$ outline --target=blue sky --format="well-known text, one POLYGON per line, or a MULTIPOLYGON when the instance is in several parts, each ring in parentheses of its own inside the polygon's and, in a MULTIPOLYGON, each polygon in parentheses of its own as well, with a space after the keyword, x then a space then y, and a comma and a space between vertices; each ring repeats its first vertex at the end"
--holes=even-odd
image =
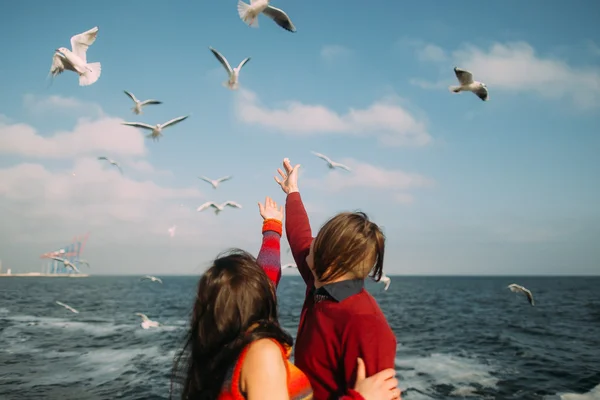
POLYGON ((261 15, 258 29, 249 28, 238 18, 235 0, 212 2, 109 2, 101 3, 20 1, 6 7, 0 18, 0 46, 15 53, 0 66, 0 223, 0 257, 5 267, 21 272, 40 270, 39 254, 61 247, 77 233, 92 232, 84 253, 95 273, 196 274, 220 251, 235 245, 257 253, 260 237, 260 218, 255 204, 267 194, 284 203, 284 196, 272 177, 284 156, 303 165, 300 185, 315 232, 327 218, 342 210, 362 209, 386 229, 388 248, 385 265, 388 274, 599 274, 600 151, 600 36, 594 18, 600 9, 598 2, 586 1, 573 8, 540 1, 462 2, 460 8, 450 3, 373 1, 367 10, 362 2, 329 2, 280 0, 271 4, 288 12, 298 33, 286 32, 261 15), (88 62, 102 62, 102 77, 90 87, 79 87, 76 74, 66 71, 48 87, 47 77, 55 48, 70 47, 69 37, 99 25, 98 39, 87 51, 88 62), (470 93, 452 94, 446 87, 457 83, 452 70, 455 65, 469 70, 489 87, 490 100, 484 103, 470 93), (123 120, 156 124, 187 113, 191 118, 167 130, 158 143, 145 139, 137 129, 119 125, 123 120), (235 66, 245 57, 252 57, 240 73, 240 91, 224 89, 225 72, 207 47, 215 47, 235 66), (212 212, 196 213, 196 207, 206 201, 236 200, 244 206, 241 210, 228 209, 217 217, 212 212), (353 173, 331 172, 310 153, 311 149, 353 166, 353 173), (154 98, 165 102, 135 116, 124 88, 142 99, 154 98), (215 178, 230 174, 235 176, 216 190, 197 179, 198 174, 215 178), (94 159, 103 154, 123 163, 123 176, 94 159), (168 237, 167 228, 177 225, 176 237, 168 237))

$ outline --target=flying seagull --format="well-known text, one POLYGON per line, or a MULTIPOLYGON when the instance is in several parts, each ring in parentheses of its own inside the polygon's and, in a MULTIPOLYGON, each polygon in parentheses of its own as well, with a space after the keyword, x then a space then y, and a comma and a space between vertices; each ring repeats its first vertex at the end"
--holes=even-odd
POLYGON ((162 135, 162 130, 167 127, 174 125, 188 118, 189 116, 181 116, 173 119, 163 124, 157 124, 153 126, 151 125, 139 122, 122 122, 123 126, 124 125, 145 129, 153 131, 145 137, 151 138, 155 141, 159 140, 162 135))
POLYGON ((229 206, 235 208, 241 208, 243 207, 239 204, 235 202, 231 201, 227 201, 227 202, 220 204, 219 204, 212 202, 207 202, 201 205, 197 210, 199 212, 204 210, 210 207, 213 207, 215 211, 216 216, 217 215, 222 211, 224 210, 226 206, 229 206))
POLYGON ((258 28, 258 15, 261 13, 272 19, 281 27, 291 32, 296 32, 296 29, 287 14, 282 10, 269 5, 270 0, 250 0, 250 4, 245 3, 241 0, 239 0, 237 7, 240 18, 251 27, 258 28))
POLYGON ((78 314, 79 312, 79 311, 66 304, 59 301, 56 301, 56 304, 61 306, 74 313, 78 314))
POLYGON ((212 180, 204 176, 199 176, 201 177, 197 177, 200 179, 211 184, 214 189, 217 189, 218 185, 222 182, 229 180, 233 177, 231 176, 227 176, 219 178, 215 180, 212 180))
POLYGON ((152 327, 156 327, 160 326, 160 323, 151 320, 144 314, 140 313, 136 313, 136 315, 142 318, 142 320, 141 327, 144 329, 148 329, 152 327))
POLYGON ((62 262, 66 268, 69 268, 74 271, 78 273, 80 273, 80 270, 72 263, 67 259, 59 257, 54 256, 49 258, 59 262, 62 262))
POLYGON ((153 276, 147 275, 143 277, 139 280, 149 280, 153 282, 157 282, 162 284, 163 283, 161 279, 153 276))
POLYGON ((137 115, 142 114, 142 108, 146 105, 155 105, 162 104, 162 102, 157 100, 151 99, 141 101, 136 98, 134 94, 125 90, 124 89, 124 93, 131 98, 135 104, 135 105, 132 109, 133 113, 137 115))
POLYGON ((118 168, 122 175, 123 173, 123 171, 120 165, 115 160, 102 156, 97 158, 99 159, 97 160, 104 160, 108 162, 112 165, 118 168))
POLYGON ((169 232, 170 237, 174 237, 176 228, 176 225, 173 226, 168 229, 168 234, 169 232))
POLYGON ((297 268, 297 265, 292 263, 289 263, 284 265, 280 268, 284 269, 293 268, 297 268))
POLYGON ((87 86, 93 84, 98 80, 101 74, 101 62, 87 63, 86 54, 88 47, 92 45, 96 39, 98 31, 98 26, 87 31, 76 35, 70 38, 72 51, 64 47, 56 48, 50 72, 52 79, 66 70, 76 72, 79 76, 79 86, 87 86))
POLYGON ((228 74, 228 80, 222 83, 224 86, 232 90, 237 90, 239 86, 239 74, 242 67, 249 61, 250 61, 250 57, 245 58, 237 67, 232 69, 226 58, 223 56, 216 50, 211 47, 208 47, 214 55, 219 61, 226 70, 228 74))
POLYGON ((489 99, 489 96, 486 84, 473 80, 473 76, 471 72, 455 67, 454 70, 456 76, 461 86, 450 86, 449 89, 451 92, 458 93, 462 91, 470 91, 477 95, 481 100, 486 101, 489 99))
POLYGON ((533 307, 534 305, 534 301, 532 293, 529 290, 522 286, 517 284, 510 284, 508 287, 511 291, 516 292, 520 292, 524 293, 527 297, 529 302, 533 307))
POLYGON ((312 151, 312 154, 322 159, 326 162, 327 162, 329 168, 332 169, 338 168, 343 169, 349 171, 351 171, 351 169, 345 165, 333 161, 329 158, 323 154, 312 151))
POLYGON ((391 278, 384 274, 383 273, 379 282, 383 282, 384 284, 384 290, 387 291, 391 283, 391 278))
POLYGON ((75 260, 75 263, 78 264, 85 264, 89 269, 90 267, 90 263, 88 261, 81 259, 75 260))

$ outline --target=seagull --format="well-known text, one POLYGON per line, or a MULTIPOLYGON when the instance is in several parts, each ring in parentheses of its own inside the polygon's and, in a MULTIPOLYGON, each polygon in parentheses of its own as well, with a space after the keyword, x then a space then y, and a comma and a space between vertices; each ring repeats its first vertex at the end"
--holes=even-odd
POLYGON ((139 280, 149 280, 153 282, 157 282, 162 284, 163 283, 161 279, 153 276, 147 275, 143 277, 139 280))
POLYGON ((258 28, 258 15, 261 13, 272 19, 281 27, 291 32, 296 32, 296 29, 287 14, 282 10, 269 5, 270 0, 250 0, 250 4, 245 3, 239 0, 237 7, 240 18, 251 27, 258 28))
POLYGON ((173 226, 168 229, 168 232, 171 237, 174 237, 176 228, 176 225, 173 226))
POLYGON ((150 130, 153 131, 145 137, 151 138, 155 141, 159 140, 162 135, 162 130, 167 127, 174 125, 188 118, 189 116, 181 116, 173 119, 163 124, 157 124, 153 126, 148 124, 137 122, 124 122, 121 124, 125 125, 150 130))
POLYGON ((524 293, 527 297, 529 302, 533 307, 534 305, 534 301, 532 293, 529 290, 522 286, 517 284, 510 284, 508 287, 511 291, 516 292, 520 292, 524 293))
POLYGON ((144 314, 140 313, 136 313, 136 315, 141 317, 142 319, 141 327, 144 329, 148 329, 152 327, 156 327, 160 326, 160 323, 151 320, 144 314))
POLYGON ((75 263, 78 264, 85 264, 89 269, 90 267, 90 263, 88 261, 81 259, 75 260, 75 263))
POLYGON ((223 56, 216 50, 211 47, 209 47, 210 50, 223 66, 226 70, 228 74, 228 81, 223 82, 224 86, 232 90, 237 90, 239 86, 238 81, 241 68, 249 61, 250 61, 250 57, 245 58, 237 67, 232 69, 226 58, 223 56))
POLYGON ((93 84, 98 80, 101 74, 101 62, 88 63, 86 56, 87 49, 95 42, 98 31, 98 26, 87 31, 74 36, 70 39, 72 51, 64 47, 56 49, 54 55, 50 73, 53 78, 62 73, 65 69, 75 72, 79 75, 79 86, 87 86, 93 84))
POLYGON ((384 274, 383 273, 379 282, 383 282, 384 284, 384 290, 387 291, 391 283, 391 279, 387 276, 384 274))
POLYGON ((68 260, 64 258, 54 256, 50 258, 56 261, 62 262, 66 268, 69 268, 78 273, 80 273, 79 269, 72 263, 68 260))
POLYGON ((215 210, 215 214, 217 215, 222 211, 224 210, 226 206, 228 206, 236 208, 241 208, 243 207, 239 204, 235 202, 231 201, 227 201, 227 202, 220 204, 220 205, 213 202, 207 202, 198 207, 197 211, 199 212, 204 210, 212 206, 215 210))
POLYGON ((329 158, 323 154, 312 151, 313 152, 311 153, 327 162, 329 168, 331 169, 340 168, 349 171, 351 171, 351 169, 345 165, 333 161, 329 158))
POLYGON ((142 107, 146 105, 153 105, 162 104, 162 102, 157 100, 151 99, 141 101, 136 98, 134 94, 125 90, 124 89, 124 93, 132 99, 135 104, 135 105, 132 109, 133 113, 137 115, 142 114, 142 107))
POLYGON ((218 185, 222 182, 229 180, 233 177, 231 176, 227 176, 219 178, 215 180, 212 180, 204 176, 197 177, 204 181, 209 183, 214 187, 212 188, 217 189, 218 185))
POLYGON ((121 167, 116 161, 106 157, 102 156, 97 158, 99 159, 97 160, 104 160, 108 162, 112 165, 118 168, 122 175, 123 173, 123 171, 121 167))
POLYGON ((457 78, 461 86, 450 86, 449 89, 451 92, 458 93, 462 91, 470 91, 477 95, 481 100, 486 101, 489 99, 489 96, 486 84, 473 80, 473 76, 471 72, 461 69, 454 67, 454 71, 457 78))
POLYGON ((292 263, 288 263, 290 264, 286 264, 281 267, 282 269, 293 268, 297 268, 297 265, 292 263))
POLYGON ((56 304, 61 306, 74 313, 78 314, 79 312, 79 311, 73 308, 66 304, 59 301, 56 301, 56 304))

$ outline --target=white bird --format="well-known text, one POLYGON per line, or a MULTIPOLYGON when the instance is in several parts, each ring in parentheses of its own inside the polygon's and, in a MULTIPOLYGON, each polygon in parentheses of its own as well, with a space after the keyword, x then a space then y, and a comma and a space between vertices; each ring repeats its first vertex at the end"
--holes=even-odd
POLYGON ((450 86, 449 89, 451 92, 458 93, 462 91, 468 91, 472 92, 479 97, 482 101, 487 101, 489 98, 487 87, 484 83, 473 80, 473 76, 471 72, 455 67, 454 70, 456 76, 461 86, 450 86))
POLYGON ((387 291, 391 283, 391 278, 390 278, 384 274, 383 273, 379 282, 383 282, 384 284, 384 290, 387 291))
POLYGON ((59 301, 56 301, 56 304, 61 306, 74 313, 78 314, 79 312, 79 311, 66 304, 59 301))
POLYGON ((153 282, 157 282, 162 284, 163 283, 161 279, 153 276, 147 275, 143 277, 139 280, 149 280, 153 282))
POLYGON ((168 232, 171 237, 174 237, 176 228, 176 225, 173 226, 168 229, 168 232))
POLYGON ((511 291, 516 292, 520 292, 524 293, 527 297, 529 302, 533 307, 534 305, 534 301, 532 293, 529 290, 522 286, 517 284, 510 284, 508 287, 511 291))
POLYGON ((160 326, 160 323, 155 321, 150 320, 145 314, 140 313, 136 313, 136 315, 141 317, 142 319, 141 327, 144 329, 148 329, 152 327, 156 327, 160 326))
POLYGON ((235 202, 231 201, 226 201, 225 203, 219 204, 212 202, 207 202, 198 207, 197 211, 199 212, 204 210, 210 207, 213 207, 215 211, 216 216, 217 215, 222 211, 224 210, 226 206, 229 206, 235 208, 241 208, 243 207, 239 204, 235 202))
POLYGON ((85 264, 89 269, 90 267, 90 263, 88 261, 81 259, 75 260, 75 263, 78 264, 85 264))
POLYGON ((93 84, 98 80, 101 74, 101 62, 88 63, 86 55, 87 49, 95 42, 98 31, 98 26, 87 31, 71 37, 71 43, 72 51, 64 47, 56 48, 50 72, 53 78, 62 73, 65 69, 76 72, 79 76, 79 86, 87 86, 93 84))
POLYGON ((239 0, 237 7, 240 18, 248 25, 252 27, 258 28, 258 15, 261 13, 272 19, 281 27, 291 32, 296 32, 296 29, 289 17, 283 10, 273 7, 269 5, 270 0, 250 0, 250 4, 244 3, 243 1, 239 0))
POLYGON ((112 165, 118 168, 122 175, 123 173, 123 171, 119 163, 112 159, 108 158, 104 156, 100 156, 102 157, 98 157, 98 160, 104 160, 108 162, 112 165))
POLYGON ((132 109, 133 113, 137 115, 142 114, 142 107, 146 105, 155 105, 162 104, 162 102, 157 100, 151 99, 141 101, 136 98, 134 94, 125 90, 124 89, 124 93, 132 99, 135 104, 135 105, 132 109))
POLYGON ((201 177, 197 177, 200 179, 211 184, 214 189, 217 189, 218 185, 222 182, 229 180, 233 177, 231 176, 227 176, 219 178, 215 180, 212 180, 204 176, 199 176, 201 177))
POLYGON ((78 273, 80 273, 80 270, 72 263, 67 259, 59 257, 54 256, 49 258, 59 262, 62 262, 66 268, 69 268, 78 273))
POLYGON ((331 159, 324 155, 323 154, 312 151, 313 152, 311 153, 327 162, 329 168, 332 169, 338 168, 343 169, 349 171, 351 171, 351 169, 345 165, 343 164, 332 161, 331 159))
POLYGON ((188 118, 189 116, 181 116, 173 119, 163 124, 157 124, 153 126, 151 125, 139 122, 122 122, 123 125, 131 126, 144 129, 153 131, 145 137, 151 138, 155 141, 159 140, 162 135, 162 130, 167 127, 172 126, 188 118))
POLYGON ((237 67, 232 69, 226 58, 223 56, 216 50, 211 47, 208 47, 214 55, 219 61, 226 70, 228 74, 228 80, 222 83, 224 86, 232 90, 237 90, 239 86, 239 74, 242 67, 249 61, 250 61, 250 57, 245 58, 237 67))
POLYGON ((297 268, 297 265, 292 263, 289 263, 284 265, 280 268, 284 269, 293 268, 297 268))

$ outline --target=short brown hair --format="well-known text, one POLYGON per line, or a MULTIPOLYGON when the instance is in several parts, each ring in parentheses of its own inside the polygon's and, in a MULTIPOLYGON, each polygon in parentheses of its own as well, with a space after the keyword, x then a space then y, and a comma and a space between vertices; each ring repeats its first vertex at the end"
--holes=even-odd
POLYGON ((344 212, 335 216, 325 223, 318 233, 313 245, 314 265, 313 269, 317 278, 322 282, 338 278, 344 274, 349 273, 357 278, 365 279, 372 270, 372 276, 377 282, 382 277, 385 243, 385 237, 378 225, 371 221, 364 212, 344 212))

